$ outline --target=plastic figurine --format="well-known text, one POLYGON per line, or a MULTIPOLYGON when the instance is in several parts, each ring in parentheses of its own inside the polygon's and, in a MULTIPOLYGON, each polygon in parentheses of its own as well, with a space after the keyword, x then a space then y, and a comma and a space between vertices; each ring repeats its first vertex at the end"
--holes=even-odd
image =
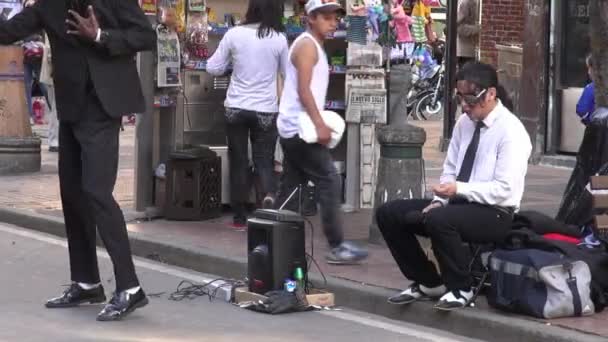
POLYGON ((418 71, 420 79, 428 79, 432 77, 438 69, 436 61, 432 57, 430 52, 424 47, 420 47, 415 50, 413 59, 414 65, 418 71))
POLYGON ((394 28, 392 25, 392 16, 388 14, 390 14, 391 10, 391 6, 387 4, 386 6, 382 6, 382 11, 379 16, 379 25, 380 33, 378 38, 376 41, 378 44, 384 47, 396 47, 396 36, 394 28))
POLYGON ((367 20, 368 18, 368 24, 371 30, 371 40, 375 41, 379 38, 380 32, 380 21, 383 15, 385 15, 383 7, 380 0, 370 0, 369 6, 367 8, 368 15, 367 20))
POLYGON ((391 10, 391 14, 393 18, 393 25, 395 29, 397 43, 409 43, 413 41, 409 27, 413 21, 410 16, 406 15, 405 11, 403 7, 403 0, 392 0, 393 6, 391 10))

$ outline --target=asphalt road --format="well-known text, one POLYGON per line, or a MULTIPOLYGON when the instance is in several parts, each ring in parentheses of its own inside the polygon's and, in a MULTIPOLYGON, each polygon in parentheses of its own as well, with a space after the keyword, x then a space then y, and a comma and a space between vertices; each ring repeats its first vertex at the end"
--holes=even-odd
MULTIPOLYGON (((152 298, 149 306, 135 312, 121 322, 99 323, 95 319, 101 305, 90 305, 72 309, 60 309, 50 310, 43 307, 44 300, 59 294, 69 278, 65 240, 13 226, 0 224, 0 271, 2 283, 0 296, 0 341, 79 341, 125 341, 248 341, 346 341, 350 342, 363 341, 427 341, 450 342, 473 340, 443 332, 347 310, 302 313, 277 316, 270 316, 245 310, 229 304, 220 299, 211 302, 206 298, 176 302, 168 300, 168 296, 182 279, 196 282, 214 277, 141 259, 135 259, 138 273, 146 291, 150 294, 163 294, 152 298)), ((99 250, 100 264, 106 294, 110 296, 113 286, 110 263, 106 253, 99 250)))

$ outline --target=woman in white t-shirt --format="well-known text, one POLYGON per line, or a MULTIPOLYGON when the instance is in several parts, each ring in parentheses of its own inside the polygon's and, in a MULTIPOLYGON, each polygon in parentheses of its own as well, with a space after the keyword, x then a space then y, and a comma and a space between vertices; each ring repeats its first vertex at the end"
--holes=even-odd
POLYGON ((273 208, 277 189, 277 181, 273 172, 274 152, 277 139, 276 119, 278 111, 277 78, 279 72, 284 74, 288 50, 288 45, 282 20, 284 4, 280 1, 272 0, 250 0, 244 23, 228 31, 221 41, 216 51, 207 63, 207 71, 213 75, 224 75, 231 65, 233 70, 225 104, 230 167, 231 199, 234 216, 233 224, 237 227, 244 227, 246 223, 246 204, 250 193, 248 143, 251 139, 254 168, 261 181, 265 196, 263 205, 267 208, 273 208))

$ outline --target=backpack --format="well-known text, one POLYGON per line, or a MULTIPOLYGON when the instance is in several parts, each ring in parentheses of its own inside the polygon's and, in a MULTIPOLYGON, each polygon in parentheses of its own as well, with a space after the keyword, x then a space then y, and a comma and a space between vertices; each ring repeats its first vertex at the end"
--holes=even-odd
POLYGON ((588 265, 583 261, 572 259, 558 252, 552 252, 535 249, 518 249, 514 250, 498 249, 493 252, 488 261, 488 265, 490 272, 491 288, 487 297, 489 303, 492 307, 510 312, 548 319, 564 317, 576 317, 592 315, 595 311, 595 306, 591 298, 591 273, 588 265))

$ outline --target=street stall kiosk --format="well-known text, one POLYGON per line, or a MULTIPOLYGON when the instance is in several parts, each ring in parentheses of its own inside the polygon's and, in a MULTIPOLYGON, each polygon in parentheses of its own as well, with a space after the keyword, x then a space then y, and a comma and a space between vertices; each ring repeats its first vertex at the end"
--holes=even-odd
MULTIPOLYGON (((137 126, 136 206, 138 210, 163 207, 167 208, 168 190, 167 165, 177 152, 182 151, 181 156, 187 158, 183 151, 204 147, 218 154, 221 173, 220 204, 229 204, 229 168, 224 121, 224 103, 231 76, 215 77, 205 72, 206 61, 214 52, 224 34, 233 26, 241 23, 247 8, 247 0, 139 0, 158 32, 158 51, 153 54, 141 54, 140 59, 140 72, 146 95, 149 100, 149 117, 141 117, 137 126)), ((331 76, 325 109, 337 112, 348 122, 347 137, 332 151, 338 171, 345 181, 343 185, 345 208, 351 210, 373 206, 374 161, 377 157, 374 133, 376 123, 386 123, 386 110, 385 71, 382 66, 382 48, 373 42, 363 45, 347 43, 347 23, 342 23, 336 33, 326 41, 325 47, 331 67, 331 76), (353 112, 347 116, 348 102, 356 101, 353 112), (362 93, 361 89, 372 88, 377 89, 372 93, 362 93), (379 107, 381 121, 372 117, 379 107)), ((290 43, 305 30, 304 0, 286 0, 284 18, 290 43)), ((347 9, 353 1, 349 0, 342 3, 347 9)))

